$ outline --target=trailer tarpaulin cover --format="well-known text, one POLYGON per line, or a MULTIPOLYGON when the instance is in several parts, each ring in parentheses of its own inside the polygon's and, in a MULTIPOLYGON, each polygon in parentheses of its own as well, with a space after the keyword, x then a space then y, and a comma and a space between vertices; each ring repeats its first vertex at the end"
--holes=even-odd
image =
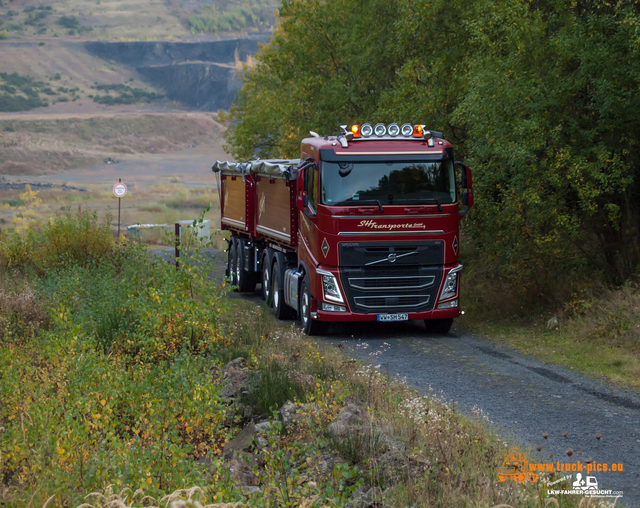
POLYGON ((249 173, 265 175, 272 177, 280 177, 286 180, 290 180, 291 176, 296 177, 298 172, 291 172, 301 161, 297 159, 295 160, 260 160, 240 163, 217 160, 212 167, 212 172, 221 172, 224 174, 240 174, 243 176, 249 173))

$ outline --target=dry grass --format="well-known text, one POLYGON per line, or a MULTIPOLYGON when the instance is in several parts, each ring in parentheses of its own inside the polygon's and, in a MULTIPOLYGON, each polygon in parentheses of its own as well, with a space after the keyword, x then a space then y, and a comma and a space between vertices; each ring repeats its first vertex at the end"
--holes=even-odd
POLYGON ((506 343, 520 351, 537 357, 545 361, 565 366, 590 377, 601 377, 625 386, 640 387, 640 290, 637 285, 630 284, 622 288, 611 290, 602 287, 574 294, 557 313, 540 311, 525 318, 508 319, 508 315, 490 318, 490 311, 480 315, 474 313, 480 303, 467 309, 467 313, 460 323, 468 328, 481 333, 490 339, 506 343))
MULTIPOLYGON (((112 65, 87 53, 81 44, 71 45, 57 39, 47 40, 41 47, 37 41, 15 45, 2 45, 2 72, 15 73, 24 76, 29 76, 38 81, 42 81, 55 90, 60 86, 70 89, 78 87, 81 100, 74 102, 65 103, 69 112, 88 111, 88 107, 94 102, 85 95, 97 93, 89 87, 95 82, 103 84, 126 84, 130 86, 154 91, 136 77, 134 69, 119 65, 112 65), (57 73, 61 74, 59 80, 49 80, 57 73)), ((50 105, 55 100, 56 96, 48 97, 50 105)), ((50 108, 43 111, 49 113, 50 108)), ((63 106, 62 102, 56 106, 63 106)))
MULTIPOLYGON (((173 224, 179 220, 195 220, 210 202, 212 206, 210 211, 205 214, 204 218, 209 220, 215 248, 223 248, 223 237, 215 232, 219 226, 220 211, 217 189, 209 187, 190 187, 163 184, 157 185, 135 184, 130 186, 128 195, 121 202, 121 233, 125 234, 127 225, 142 224, 167 224, 167 227, 141 230, 140 237, 146 243, 157 245, 173 245, 173 241, 167 239, 167 235, 173 235, 173 224)), ((59 188, 39 190, 38 197, 43 201, 33 212, 33 218, 42 223, 57 215, 64 214, 66 210, 79 208, 95 210, 101 220, 110 212, 115 224, 117 224, 117 201, 114 197, 110 185, 89 185, 90 192, 66 191, 59 188)), ((16 219, 19 209, 10 207, 7 203, 19 199, 20 191, 0 191, 0 232, 4 229, 10 230, 16 226, 16 219)))
MULTIPOLYGON (((190 35, 179 18, 183 14, 179 2, 146 0, 130 0, 123 3, 116 0, 100 0, 89 3, 78 0, 69 0, 62 2, 46 2, 53 7, 52 14, 39 21, 44 25, 44 33, 39 26, 21 25, 28 18, 19 10, 20 14, 13 18, 14 23, 24 27, 19 34, 23 36, 35 36, 39 30, 44 37, 58 36, 73 40, 83 39, 116 40, 159 40, 190 35), (69 30, 59 25, 56 20, 63 16, 76 16, 79 22, 79 27, 92 27, 91 31, 81 31, 76 28, 73 34, 69 34, 69 30)), ((5 2, 5 7, 0 10, 3 13, 12 8, 17 9, 5 2)))
POLYGON ((11 342, 19 337, 32 336, 39 327, 48 320, 48 316, 41 302, 29 286, 25 285, 21 288, 17 290, 11 290, 3 287, 2 279, 0 279, 0 344, 4 342, 11 342))
POLYGON ((210 114, 183 113, 183 114, 151 115, 138 114, 109 117, 26 120, 0 120, 0 158, 3 162, 4 174, 10 174, 9 170, 18 170, 17 176, 45 174, 60 170, 100 164, 105 157, 119 158, 125 155, 145 154, 149 153, 158 154, 187 149, 190 144, 219 144, 223 128, 210 114), (5 131, 10 126, 15 132, 5 131))

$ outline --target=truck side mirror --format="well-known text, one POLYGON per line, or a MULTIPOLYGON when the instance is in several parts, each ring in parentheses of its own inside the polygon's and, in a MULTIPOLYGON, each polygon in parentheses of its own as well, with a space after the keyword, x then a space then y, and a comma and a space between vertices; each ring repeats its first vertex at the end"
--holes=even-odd
POLYGON ((462 195, 462 202, 466 209, 459 211, 459 216, 463 217, 469 210, 473 205, 473 195, 472 180, 471 171, 469 167, 460 162, 455 162, 455 167, 461 170, 461 187, 465 190, 462 195))
POLYGON ((308 191, 308 173, 307 168, 305 168, 303 176, 303 191, 306 192, 308 191))

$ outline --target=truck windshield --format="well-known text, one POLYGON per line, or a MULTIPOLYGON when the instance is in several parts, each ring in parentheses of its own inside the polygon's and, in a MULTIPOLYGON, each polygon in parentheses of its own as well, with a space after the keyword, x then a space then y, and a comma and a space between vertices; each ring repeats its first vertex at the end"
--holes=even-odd
POLYGON ((384 205, 411 203, 433 203, 435 199, 440 204, 455 202, 456 198, 454 169, 452 160, 434 161, 376 162, 321 162, 321 202, 326 205, 339 205, 377 201, 384 205))

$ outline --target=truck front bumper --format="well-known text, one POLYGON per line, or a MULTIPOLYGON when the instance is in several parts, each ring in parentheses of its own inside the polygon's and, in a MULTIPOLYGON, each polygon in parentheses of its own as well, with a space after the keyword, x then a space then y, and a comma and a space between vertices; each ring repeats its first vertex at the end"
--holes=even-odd
MULTIPOLYGON (((318 321, 331 322, 345 322, 368 321, 378 321, 378 314, 364 314, 348 312, 330 312, 318 310, 312 313, 312 319, 317 319, 318 321)), ((408 320, 440 319, 455 318, 460 316, 461 312, 459 307, 449 309, 435 310, 417 313, 408 313, 408 320)))

